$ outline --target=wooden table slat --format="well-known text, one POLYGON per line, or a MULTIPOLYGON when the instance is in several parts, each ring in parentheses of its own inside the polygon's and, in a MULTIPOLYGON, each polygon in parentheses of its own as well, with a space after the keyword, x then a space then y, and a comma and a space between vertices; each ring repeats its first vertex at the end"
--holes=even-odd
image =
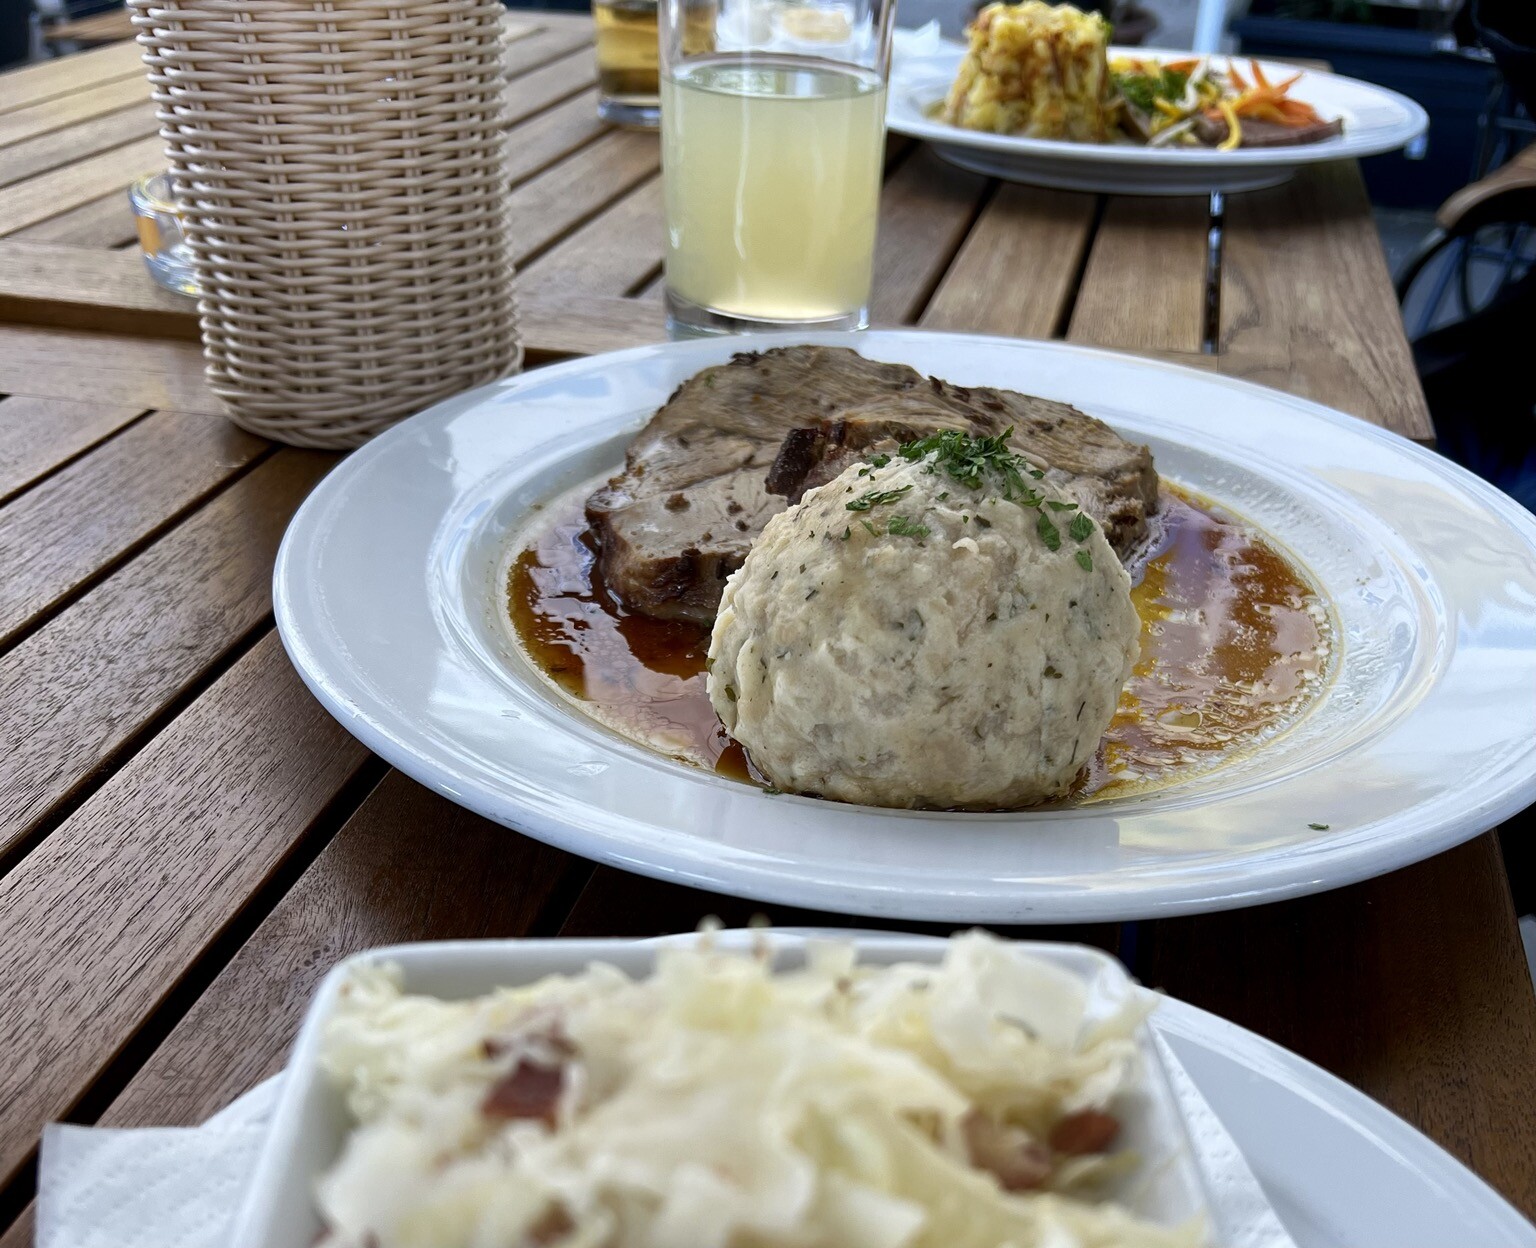
POLYGON ((1096 200, 1091 196, 1003 184, 988 203, 922 315, 920 325, 930 328, 1037 338, 1053 337, 1074 295, 1076 279, 1095 216, 1096 200))
POLYGON ((1241 377, 1327 403, 1413 438, 1432 440, 1434 431, 1401 323, 1380 310, 1396 306, 1393 284, 1361 180, 1351 165, 1331 164, 1305 167, 1292 182, 1272 190, 1229 198, 1225 214, 1219 364, 1222 374, 1241 377))
MULTIPOLYGON (((122 195, 128 185, 138 177, 165 167, 164 144, 157 134, 79 160, 69 165, 24 180, 0 190, 0 236, 8 235, 57 215, 67 210, 111 194, 122 195)), ((125 197, 121 211, 132 221, 125 197)))
MULTIPOLYGON (((16 264, 18 244, 0 242, 0 323, 8 316, 33 322, 31 326, 0 324, 0 393, 164 407, 218 413, 221 407, 204 382, 202 354, 197 342, 162 339, 127 339, 111 334, 48 326, 71 324, 126 333, 149 324, 186 340, 197 337, 195 304, 140 280, 141 260, 136 254, 76 250, 51 270, 35 256, 16 264), (125 287, 135 292, 126 307, 113 292, 125 287), (30 273, 44 280, 20 280, 30 273)), ((663 316, 657 301, 582 295, 536 288, 519 293, 520 331, 532 362, 656 342, 664 337, 663 316)))
POLYGON ((623 296, 658 270, 664 246, 664 209, 661 177, 657 176, 642 183, 540 257, 521 273, 524 290, 553 288, 565 293, 588 293, 623 296))
POLYGON ((611 128, 597 116, 597 91, 589 88, 528 119, 509 131, 505 145, 509 180, 514 186, 584 146, 611 128))
POLYGON ((585 295, 535 290, 519 298, 520 323, 529 367, 556 359, 622 349, 665 340, 664 313, 659 301, 585 295))
POLYGON ((170 707, 271 615, 271 570, 284 528, 306 493, 337 460, 334 455, 286 449, 256 468, 0 658, 0 704, 12 709, 0 721, 0 852, 25 837, 170 707))
MULTIPOLYGON (((138 339, 71 329, 5 324, 0 327, 0 392, 150 408, 219 413, 220 406, 205 384, 201 348, 197 343, 153 338, 138 339)), ((126 266, 132 256, 104 252, 88 253, 126 266)), ((8 269, 0 249, 0 282, 8 269)), ((0 299, 0 316, 6 315, 4 301, 0 299)))
POLYGON ((144 413, 144 409, 17 395, 0 401, 0 503, 97 443, 144 413))
POLYGON ((906 324, 914 321, 961 244, 987 190, 987 179, 945 166, 933 152, 920 147, 908 154, 887 176, 881 201, 870 306, 872 322, 906 324))
POLYGON ((179 512, 195 504, 268 450, 270 445, 223 420, 202 414, 161 411, 130 427, 0 510, 0 648, 31 621, 168 523, 179 512))
POLYGON ((1080 286, 1067 337, 1072 341, 1132 350, 1201 351, 1204 335, 1209 214, 1205 199, 1113 198, 1108 201, 1080 286))
MULTIPOLYGON (((103 1126, 195 1125, 283 1066, 293 1034, 318 982, 336 961, 362 949, 409 941, 517 937, 533 928, 568 872, 588 869, 555 850, 489 823, 417 786, 398 773, 391 773, 361 806, 101 1116, 103 1126)), ((0 1248, 31 1248, 35 1227, 31 1207, 0 1238, 0 1248)))
POLYGON ((589 61, 592 57, 593 28, 590 17, 583 15, 577 19, 552 21, 554 14, 540 14, 541 30, 527 25, 522 28, 524 32, 510 42, 504 57, 504 65, 509 75, 516 75, 538 66, 544 65, 577 49, 586 49, 589 61))
POLYGON ((0 74, 0 113, 33 106, 117 79, 143 78, 144 68, 137 44, 124 43, 38 63, 0 74))
POLYGON ((0 1013, 0 1047, 9 1057, 0 1073, 0 1184, 8 1181, 33 1153, 40 1124, 67 1113, 132 1033, 143 1025, 201 952, 247 905, 253 892, 281 865, 367 757, 365 749, 315 703, 291 669, 275 634, 269 634, 0 882, 0 1000, 27 1005, 0 1013))
POLYGON ((112 42, 131 39, 135 33, 130 14, 124 6, 77 18, 43 24, 43 34, 46 42, 53 44, 66 40, 89 43, 112 42))
POLYGON ((596 70, 590 51, 579 49, 512 79, 506 93, 508 126, 514 126, 541 111, 591 86, 596 81, 596 70))
MULTIPOLYGON (((140 249, 118 251, 14 238, 0 241, 0 319, 189 338, 197 337, 196 300, 160 288, 149 276, 140 249)), ((113 196, 113 217, 126 217, 127 204, 113 196)), ((197 400, 199 410, 210 410, 210 396, 197 400)))
MULTIPOLYGON (((870 929, 894 926, 883 921, 716 894, 658 879, 631 875, 610 866, 596 866, 561 926, 560 936, 575 938, 603 936, 641 938, 696 930, 704 921, 718 921, 731 928, 766 922, 777 928, 801 927, 870 929)), ((993 929, 1006 935, 1088 944, 1114 953, 1119 943, 1119 924, 1103 923, 1088 925, 993 929)), ((943 936, 971 925, 937 922, 903 922, 893 925, 905 930, 943 936)))
MULTIPOLYGON (((17 142, 0 151, 0 187, 8 186, 34 176, 66 166, 83 158, 122 146, 156 133, 157 123, 150 105, 144 104, 104 115, 87 123, 17 142)), ((26 228, 36 229, 47 220, 26 228)))
POLYGON ((629 131, 613 131, 513 191, 508 199, 516 263, 522 265, 660 169, 659 152, 654 137, 629 131))
POLYGON ((0 239, 0 248, 16 242, 51 243, 69 247, 84 258, 99 250, 112 249, 137 239, 137 226, 127 197, 125 186, 111 193, 67 209, 0 239))
MULTIPOLYGON (((88 132, 113 118, 133 117, 146 127, 142 134, 154 128, 148 81, 139 75, 107 81, 69 96, 0 114, 0 176, 7 182, 14 180, 12 166, 20 145, 63 130, 88 132)), ((89 150, 75 145, 74 151, 89 150)))

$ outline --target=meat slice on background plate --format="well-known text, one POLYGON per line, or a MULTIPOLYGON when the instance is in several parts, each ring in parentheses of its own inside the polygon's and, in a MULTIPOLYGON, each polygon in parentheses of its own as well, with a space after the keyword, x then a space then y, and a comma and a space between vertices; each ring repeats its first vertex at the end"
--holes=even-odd
POLYGON ((629 610, 656 617, 712 624, 726 578, 739 567, 769 518, 855 460, 947 428, 990 437, 1012 427, 1011 447, 1034 463, 1099 522, 1122 561, 1145 544, 1157 508, 1158 482, 1150 453, 1070 405, 1008 391, 954 386, 901 365, 870 361, 851 349, 801 346, 738 354, 730 363, 704 370, 681 385, 629 445, 624 469, 587 499, 586 514, 599 543, 601 567, 607 586, 629 610))

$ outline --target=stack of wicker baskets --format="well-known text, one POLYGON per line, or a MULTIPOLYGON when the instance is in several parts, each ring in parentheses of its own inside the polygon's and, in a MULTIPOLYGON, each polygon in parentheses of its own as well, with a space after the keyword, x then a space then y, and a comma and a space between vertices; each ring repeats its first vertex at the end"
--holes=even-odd
POLYGON ((200 314, 210 384, 237 423, 257 433, 297 445, 350 448, 435 399, 515 371, 520 366, 503 156, 502 5, 492 0, 131 0, 201 295, 200 314))

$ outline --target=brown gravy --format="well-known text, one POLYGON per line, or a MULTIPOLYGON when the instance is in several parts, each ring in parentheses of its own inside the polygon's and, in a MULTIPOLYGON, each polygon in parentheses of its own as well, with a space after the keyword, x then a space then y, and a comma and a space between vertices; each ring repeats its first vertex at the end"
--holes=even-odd
MULTIPOLYGON (((1330 619, 1316 591, 1288 558, 1253 530, 1165 483, 1162 502, 1167 538, 1131 595, 1142 621, 1141 655, 1099 752, 1074 794, 1077 802, 1159 788, 1250 748, 1293 724, 1323 687, 1330 663, 1330 619)), ((704 671, 710 633, 699 626, 631 614, 609 593, 598 570, 596 549, 577 498, 558 503, 547 527, 514 561, 508 579, 509 610, 516 633, 533 662, 590 715, 622 735, 669 755, 745 781, 753 781, 744 752, 726 733, 706 695, 704 671)))

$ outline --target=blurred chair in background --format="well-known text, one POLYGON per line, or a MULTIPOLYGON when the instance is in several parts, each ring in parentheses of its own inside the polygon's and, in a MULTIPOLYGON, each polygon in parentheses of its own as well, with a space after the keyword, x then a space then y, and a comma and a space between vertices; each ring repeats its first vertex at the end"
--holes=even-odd
MULTIPOLYGON (((1436 215, 1436 227, 1399 277, 1398 293, 1406 309, 1419 305, 1408 328, 1442 451, 1536 511, 1536 370, 1531 356, 1536 330, 1536 147, 1526 147, 1497 169, 1449 197, 1436 215)), ((1536 4, 1529 0, 1468 0, 1457 19, 1458 36, 1488 48, 1504 77, 1513 118, 1528 117, 1536 100, 1536 4)), ((1503 142, 1511 150, 1522 137, 1517 125, 1503 142)))

